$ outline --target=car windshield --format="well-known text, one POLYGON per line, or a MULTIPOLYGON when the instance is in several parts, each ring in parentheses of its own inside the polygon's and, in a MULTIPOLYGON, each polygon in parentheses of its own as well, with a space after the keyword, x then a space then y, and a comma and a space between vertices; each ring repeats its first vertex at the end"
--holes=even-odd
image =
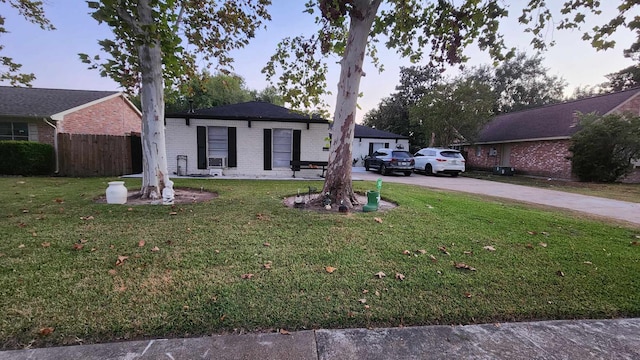
POLYGON ((443 157, 452 158, 460 158, 461 156, 461 154, 459 152, 455 151, 442 151, 441 154, 443 157))
POLYGON ((405 151, 393 151, 392 153, 392 157, 397 158, 411 158, 412 156, 409 152, 405 151))

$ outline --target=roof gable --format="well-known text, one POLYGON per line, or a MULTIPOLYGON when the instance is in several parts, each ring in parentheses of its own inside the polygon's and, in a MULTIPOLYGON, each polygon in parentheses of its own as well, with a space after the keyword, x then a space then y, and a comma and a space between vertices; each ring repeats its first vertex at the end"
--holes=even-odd
POLYGON ((328 120, 322 118, 316 115, 310 116, 273 104, 266 102, 253 101, 226 105, 196 110, 192 112, 187 112, 168 114, 165 117, 172 118, 192 118, 209 119, 232 120, 256 120, 308 122, 317 122, 328 123, 328 120))
POLYGON ((118 91, 101 91, 79 90, 56 89, 28 88, 0 86, 0 116, 31 117, 49 117, 66 111, 113 95, 120 94, 118 91))
POLYGON ((478 137, 478 143, 499 142, 518 141, 539 139, 570 138, 579 128, 577 113, 596 113, 600 115, 605 115, 613 111, 634 96, 640 96, 640 87, 634 89, 551 105, 500 115, 496 117, 483 128, 478 137))

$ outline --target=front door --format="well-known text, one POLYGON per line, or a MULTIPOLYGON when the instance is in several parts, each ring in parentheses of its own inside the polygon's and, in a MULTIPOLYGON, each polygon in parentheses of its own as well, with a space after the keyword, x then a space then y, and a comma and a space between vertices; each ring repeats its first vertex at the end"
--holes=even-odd
POLYGON ((503 144, 501 148, 500 155, 500 166, 505 167, 511 167, 510 161, 511 145, 507 144, 503 144))

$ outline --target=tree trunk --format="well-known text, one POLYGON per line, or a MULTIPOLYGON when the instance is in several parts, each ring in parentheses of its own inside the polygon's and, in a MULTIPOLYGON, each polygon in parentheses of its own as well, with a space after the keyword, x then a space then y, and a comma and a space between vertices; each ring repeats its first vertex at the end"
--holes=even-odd
MULTIPOLYGON (((166 153, 166 149, 164 125, 164 88, 162 70, 162 54, 159 40, 139 46, 138 52, 141 75, 141 88, 140 93, 142 112, 142 135, 143 161, 143 178, 141 192, 142 197, 154 201, 160 201, 163 189, 169 181, 166 153)), ((152 24, 153 20, 150 6, 138 6, 138 13, 141 24, 152 24)))
POLYGON ((376 16, 381 0, 354 1, 353 8, 350 14, 350 24, 347 42, 341 63, 341 71, 338 86, 337 98, 332 133, 327 173, 323 189, 323 194, 329 192, 333 205, 342 203, 350 208, 358 204, 357 200, 353 191, 351 180, 352 170, 352 147, 354 136, 356 110, 360 81, 364 73, 362 69, 368 37, 373 21, 376 16))

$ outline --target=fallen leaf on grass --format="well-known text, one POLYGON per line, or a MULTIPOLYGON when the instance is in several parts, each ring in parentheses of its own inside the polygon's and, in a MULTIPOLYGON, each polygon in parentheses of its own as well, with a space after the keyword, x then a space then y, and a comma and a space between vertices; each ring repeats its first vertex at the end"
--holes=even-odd
POLYGON ((28 209, 24 209, 23 208, 22 213, 29 213, 29 210, 28 209))
POLYGON ((374 295, 379 297, 380 295, 380 293, 377 289, 374 294, 376 294, 374 295))
POLYGON ((495 247, 491 246, 484 246, 483 249, 490 251, 496 251, 495 247))
POLYGON ((130 207, 126 210, 129 211, 133 211, 133 208, 130 207))
POLYGON ((565 276, 564 272, 563 272, 559 270, 559 271, 556 272, 557 275, 563 277, 565 276))
POLYGON ((584 261, 583 263, 588 265, 592 265, 592 262, 590 261, 584 261))
POLYGON ((360 299, 357 301, 363 304, 365 304, 367 300, 364 298, 360 299))
POLYGON ((472 271, 476 271, 476 269, 464 263, 454 263, 454 266, 458 269, 464 269, 472 271))
POLYGON ((466 298, 471 298, 472 296, 472 294, 468 292, 465 292, 464 295, 466 298))
POLYGON ((262 244, 264 245, 262 246, 269 247, 270 245, 270 243, 266 242, 262 244))
POLYGON ((146 243, 145 240, 140 240, 138 243, 138 247, 144 247, 146 243))
POLYGON ((56 198, 54 201, 58 203, 64 203, 64 200, 61 198, 56 198))
POLYGON ((250 279, 255 275, 251 273, 246 273, 248 274, 242 274, 241 277, 243 279, 250 279))
POLYGON ((405 250, 401 253, 404 255, 411 255, 411 252, 409 250, 405 250))
POLYGON ((46 248, 50 247, 51 243, 49 242, 44 242, 40 245, 44 248, 46 248))
POLYGON ((266 270, 270 270, 272 265, 272 262, 267 262, 263 264, 263 268, 266 270))
POLYGON ((383 221, 381 218, 377 217, 375 217, 374 220, 378 223, 382 223, 383 221))
POLYGON ((370 291, 366 289, 362 290, 363 295, 364 294, 366 294, 370 291))
POLYGON ((416 250, 416 252, 422 254, 426 254, 426 250, 422 249, 418 249, 420 250, 416 250))
POLYGON ((402 281, 405 279, 405 275, 404 275, 400 273, 396 273, 395 276, 396 279, 402 281))
POLYGON ((530 235, 535 235, 538 233, 534 231, 528 231, 526 232, 530 235))
POLYGON ((436 262, 438 261, 436 257, 430 254, 429 256, 432 262, 436 262))
POLYGON ((634 241, 629 244, 632 246, 639 246, 640 244, 640 242, 636 241, 634 241))
POLYGON ((267 221, 269 220, 269 216, 268 215, 264 215, 264 214, 259 213, 255 215, 258 220, 267 221))
POLYGON ((463 254, 466 255, 473 255, 473 252, 471 251, 464 251, 463 254))
POLYGON ((533 249, 534 248, 532 244, 530 243, 526 244, 525 247, 529 249, 533 249))
POLYGON ((282 335, 291 335, 290 332, 284 329, 280 329, 279 333, 282 335))
POLYGON ((54 332, 54 328, 50 327, 44 327, 46 328, 42 328, 39 330, 39 334, 42 336, 46 336, 49 335, 54 332))
POLYGON ((549 236, 550 234, 547 232, 543 232, 545 231, 541 232, 541 234, 545 236, 549 236))
POLYGON ((79 219, 87 221, 90 220, 94 220, 94 217, 92 216, 84 216, 79 219))
POLYGON ((336 271, 337 269, 337 268, 330 266, 326 266, 325 269, 326 272, 330 274, 336 271))
POLYGON ((74 243, 73 245, 73 249, 76 250, 82 250, 84 246, 83 244, 79 243, 74 243))
POLYGON ((450 253, 447 250, 445 246, 441 246, 437 248, 439 249, 438 250, 446 255, 449 255, 450 257, 450 253))
POLYGON ((117 266, 119 266, 123 264, 125 260, 126 260, 130 257, 126 256, 118 256, 117 260, 115 264, 117 266))
POLYGON ((174 211, 172 212, 170 212, 169 215, 177 215, 178 213, 174 211))
POLYGON ((26 223, 22 222, 21 221, 18 225, 18 227, 23 228, 25 228, 27 226, 26 223))
POLYGON ((539 245, 544 248, 546 248, 547 247, 547 243, 541 242, 540 241, 539 245))
POLYGON ((160 249, 156 246, 154 247, 149 251, 156 252, 160 251, 160 249))
POLYGON ((23 244, 21 244, 17 247, 20 248, 25 248, 25 245, 23 244))
POLYGON ((383 272, 381 271, 379 272, 374 274, 374 276, 380 278, 380 279, 386 276, 387 275, 383 272))

